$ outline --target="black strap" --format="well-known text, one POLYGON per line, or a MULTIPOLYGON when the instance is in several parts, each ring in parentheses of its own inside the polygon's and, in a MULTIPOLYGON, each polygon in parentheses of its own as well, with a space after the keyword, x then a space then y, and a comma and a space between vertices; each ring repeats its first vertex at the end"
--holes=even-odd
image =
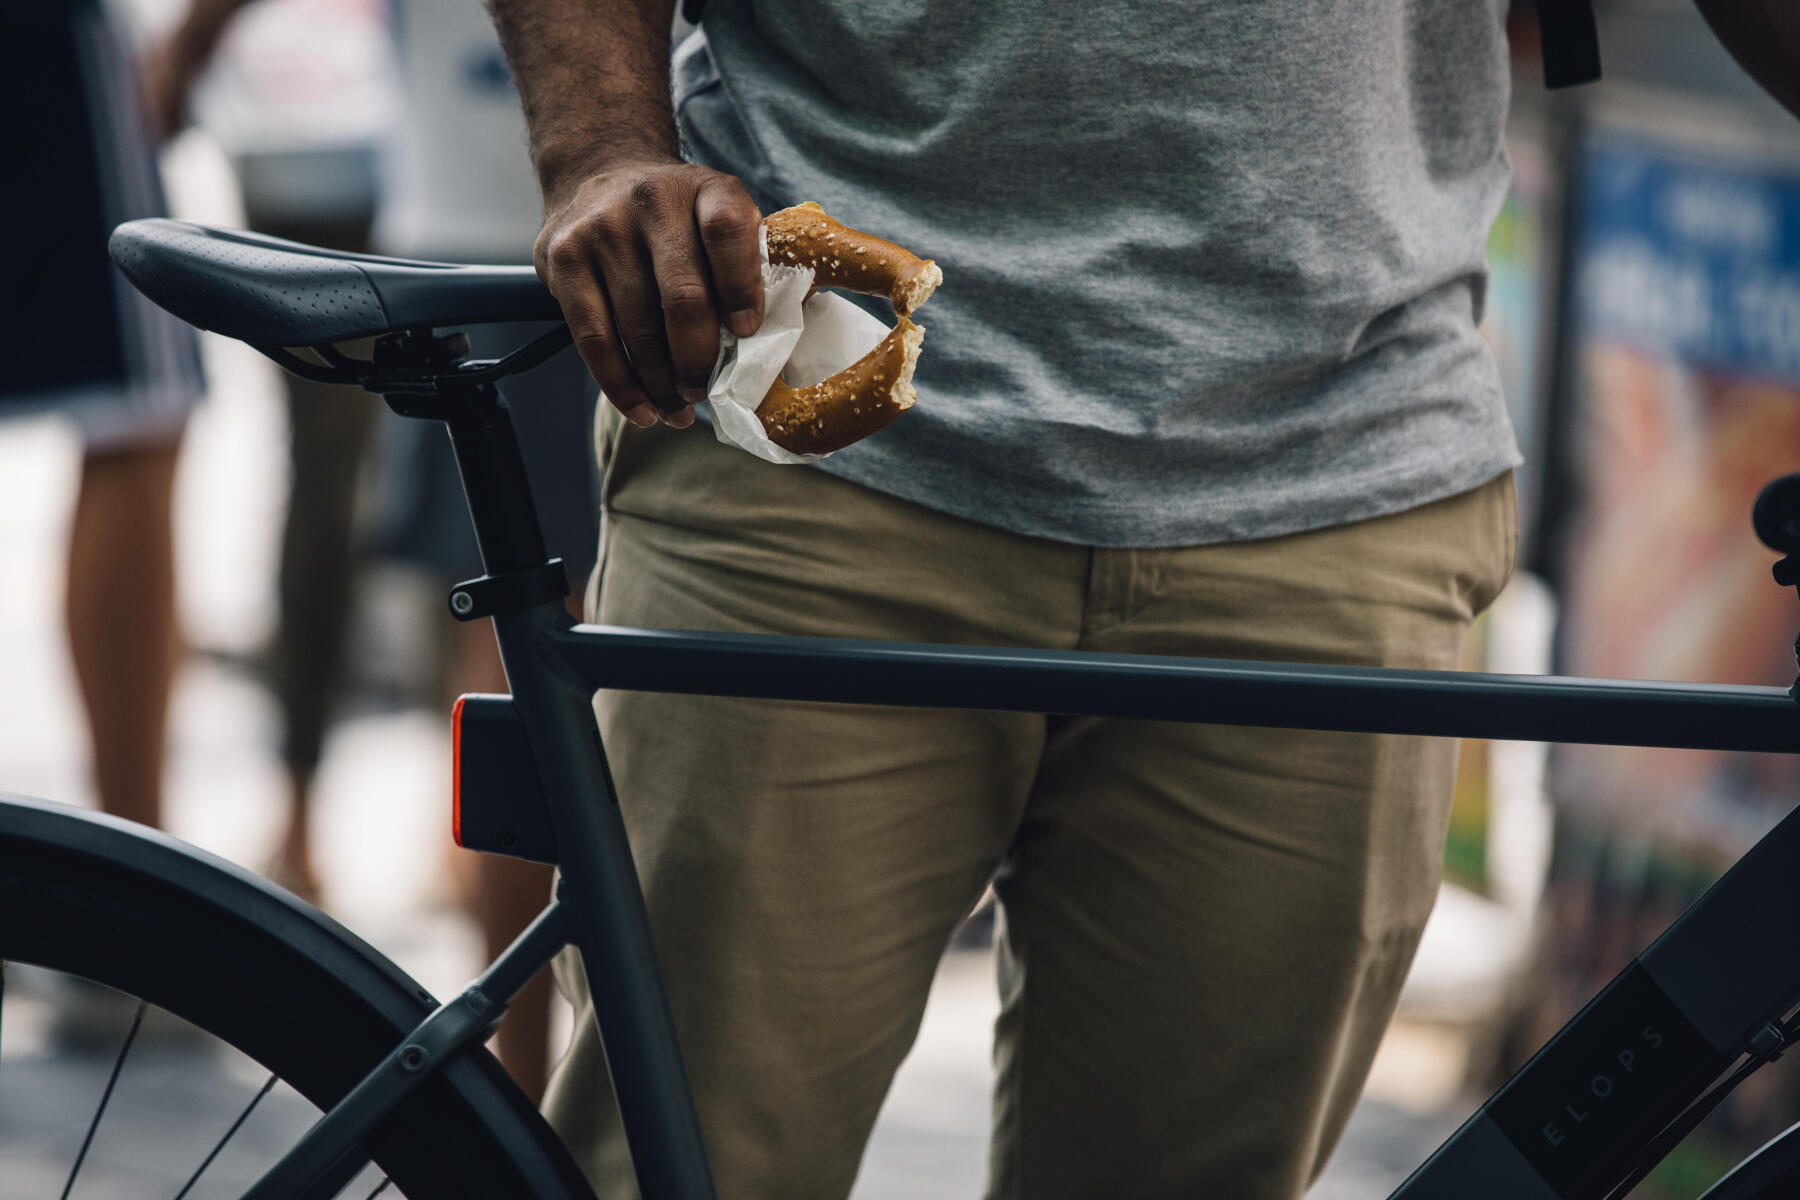
POLYGON ((707 0, 681 0, 681 14, 684 20, 691 24, 696 25, 700 23, 703 12, 706 6, 707 0))
POLYGON ((1552 89, 1573 86, 1599 80, 1601 73, 1597 29, 1591 0, 1535 0, 1541 41, 1545 86, 1552 89))

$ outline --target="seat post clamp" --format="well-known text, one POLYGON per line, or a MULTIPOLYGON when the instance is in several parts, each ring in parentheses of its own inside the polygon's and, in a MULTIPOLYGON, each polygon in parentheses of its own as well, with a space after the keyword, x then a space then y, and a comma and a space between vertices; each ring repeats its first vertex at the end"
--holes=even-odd
POLYGON ((570 593, 561 558, 553 558, 534 567, 493 575, 488 575, 454 584, 449 596, 449 607, 453 616, 461 622, 489 617, 498 613, 558 600, 570 593))

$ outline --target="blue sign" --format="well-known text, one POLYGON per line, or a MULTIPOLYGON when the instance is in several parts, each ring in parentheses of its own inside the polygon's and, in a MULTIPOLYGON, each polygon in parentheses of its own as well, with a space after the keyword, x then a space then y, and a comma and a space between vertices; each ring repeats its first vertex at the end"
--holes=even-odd
POLYGON ((1800 381, 1800 174, 1709 157, 1621 134, 1599 134, 1587 144, 1583 165, 1578 296, 1585 337, 1618 341, 1691 365, 1800 381))

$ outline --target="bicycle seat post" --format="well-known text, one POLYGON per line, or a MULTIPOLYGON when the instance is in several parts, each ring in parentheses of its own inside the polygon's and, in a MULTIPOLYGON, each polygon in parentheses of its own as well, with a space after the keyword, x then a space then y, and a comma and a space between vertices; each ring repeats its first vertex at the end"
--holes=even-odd
POLYGON ((590 704, 592 689, 554 675, 541 655, 546 631, 573 623, 559 602, 568 591, 560 560, 549 560, 509 411, 490 379, 496 364, 461 362, 466 345, 425 332, 405 332, 381 338, 373 365, 395 384, 382 390, 389 406, 402 415, 443 420, 448 427, 487 575, 454 586, 449 607, 460 621, 492 616, 516 711, 523 721, 547 805, 563 875, 558 894, 567 900, 568 938, 581 952, 635 1170, 643 1194, 682 1200, 715 1200, 705 1148, 649 933, 648 916, 590 704))
MULTIPOLYGON (((544 538, 508 409, 493 383, 477 379, 458 381, 454 374, 469 345, 464 335, 437 336, 427 331, 408 331, 383 336, 376 344, 373 364, 384 371, 408 368, 429 374, 434 381, 430 392, 391 391, 383 394, 390 407, 403 416, 442 420, 447 427, 464 486, 484 569, 492 577, 540 568, 548 561, 544 538)), ((472 614, 460 610, 455 614, 466 619, 472 614)))

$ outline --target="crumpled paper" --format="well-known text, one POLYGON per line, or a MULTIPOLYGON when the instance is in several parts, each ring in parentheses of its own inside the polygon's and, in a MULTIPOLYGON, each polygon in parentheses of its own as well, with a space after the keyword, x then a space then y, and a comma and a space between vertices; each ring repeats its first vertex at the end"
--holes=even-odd
POLYGON ((774 464, 812 463, 825 455, 792 453, 770 440, 755 412, 778 375, 796 389, 820 382, 862 358, 890 331, 885 325, 841 296, 824 290, 806 299, 814 274, 810 268, 769 264, 765 244, 762 268, 765 296, 765 319, 755 334, 743 339, 722 328, 720 350, 707 391, 717 439, 774 464))

